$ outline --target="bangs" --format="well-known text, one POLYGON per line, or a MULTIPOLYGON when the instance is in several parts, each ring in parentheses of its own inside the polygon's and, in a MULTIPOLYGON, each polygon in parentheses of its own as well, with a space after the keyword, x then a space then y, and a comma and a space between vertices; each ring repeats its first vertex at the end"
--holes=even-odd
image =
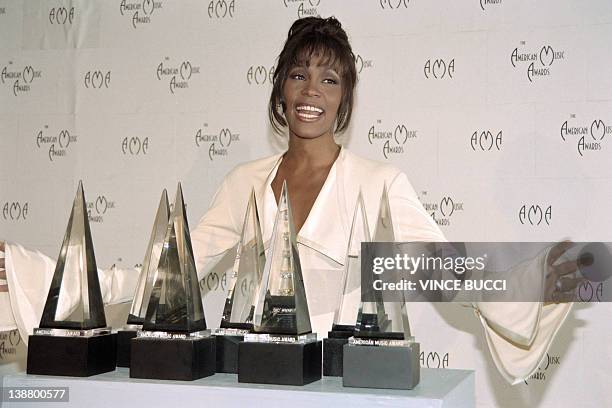
POLYGON ((319 66, 326 66, 331 68, 337 72, 342 77, 348 69, 348 66, 353 62, 351 56, 347 55, 345 51, 341 45, 329 38, 309 38, 304 40, 301 44, 297 44, 294 53, 290 59, 290 67, 301 66, 310 66, 311 62, 316 59, 319 66))

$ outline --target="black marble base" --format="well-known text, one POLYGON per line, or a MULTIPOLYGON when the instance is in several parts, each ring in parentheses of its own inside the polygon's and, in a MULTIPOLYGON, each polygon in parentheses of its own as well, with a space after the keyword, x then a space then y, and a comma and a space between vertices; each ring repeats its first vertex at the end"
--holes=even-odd
POLYGON ((27 374, 64 376, 85 377, 116 370, 116 334, 106 334, 89 337, 77 337, 42 335, 29 335, 27 362, 27 374))
POLYGON ((118 330, 117 333, 117 367, 130 367, 131 345, 131 340, 137 336, 137 331, 133 330, 118 330))
POLYGON ((215 352, 215 338, 212 336, 195 340, 175 339, 137 338, 131 339, 131 354, 130 377, 135 378, 161 379, 168 380, 194 380, 215 374, 216 357, 215 352))
POLYGON ((380 388, 391 389, 411 389, 418 385, 420 378, 420 363, 419 359, 420 349, 419 343, 413 343, 408 347, 375 346, 357 345, 345 345, 343 352, 344 356, 343 363, 343 386, 348 387, 380 388))
POLYGON ((348 338, 325 338, 323 341, 323 376, 334 376, 338 377, 342 376, 343 362, 343 346, 348 343, 348 338))
POLYGON ((240 335, 215 335, 216 341, 216 372, 221 373, 231 373, 235 374, 238 373, 238 355, 239 343, 244 340, 244 336, 240 335))
POLYGON ((291 385, 304 385, 321 379, 322 345, 321 341, 303 344, 291 343, 286 344, 249 342, 239 342, 238 382, 249 383, 291 385))

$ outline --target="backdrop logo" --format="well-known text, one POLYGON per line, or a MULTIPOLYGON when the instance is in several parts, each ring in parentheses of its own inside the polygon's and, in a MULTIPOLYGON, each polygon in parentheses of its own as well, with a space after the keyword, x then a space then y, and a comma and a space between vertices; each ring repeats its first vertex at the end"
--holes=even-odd
POLYGON ((397 154, 401 154, 405 151, 404 147, 409 140, 415 139, 418 137, 417 130, 409 129, 403 124, 397 124, 395 127, 389 128, 382 127, 382 120, 376 120, 376 124, 370 127, 367 134, 368 140, 371 145, 375 144, 380 145, 383 156, 387 159, 392 155, 397 154))
POLYGON ((156 75, 158 80, 167 79, 169 84, 169 90, 171 94, 174 94, 177 89, 184 89, 188 88, 192 76, 200 74, 200 67, 192 65, 192 64, 189 60, 185 60, 177 65, 169 64, 169 58, 167 57, 157 66, 156 75))
POLYGON ((48 18, 50 23, 54 25, 73 24, 75 8, 73 7, 68 8, 64 7, 54 7, 50 9, 48 18))
MULTIPOLYGON (((576 139, 576 143, 577 151, 580 156, 584 156, 584 153, 588 151, 598 151, 602 150, 602 144, 606 140, 606 136, 612 135, 612 126, 606 125, 599 117, 590 122, 574 125, 567 120, 561 125, 560 133, 561 137, 564 142, 571 138, 576 139)), ((577 117, 574 114, 570 115, 570 119, 574 119, 577 117)))
POLYGON ((513 50, 510 56, 510 60, 513 67, 516 68, 519 66, 526 66, 527 77, 530 82, 551 75, 553 65, 556 61, 565 60, 565 51, 559 50, 555 50, 552 46, 545 44, 538 48, 534 49, 524 50, 525 42, 521 41, 521 48, 517 47, 513 50))
POLYGON ((247 71, 246 76, 247 81, 249 85, 262 85, 266 83, 273 84, 273 77, 275 69, 274 65, 267 69, 265 66, 259 65, 261 66, 250 66, 247 71))
POLYGON ((142 139, 139 137, 125 137, 121 143, 121 149, 124 155, 133 155, 131 156, 145 155, 148 153, 149 143, 149 136, 142 139))
POLYGON ((407 8, 408 6, 409 0, 380 0, 380 5, 382 9, 397 9, 402 8, 400 7, 407 8))
POLYGON ((539 226, 540 225, 550 225, 552 217, 552 206, 538 205, 536 204, 532 205, 524 204, 519 210, 518 214, 519 222, 523 225, 539 226))
POLYGON ((318 17, 320 16, 318 8, 322 0, 283 0, 283 3, 286 8, 291 7, 297 7, 297 17, 300 18, 311 16, 318 17))
POLYGON ((433 199, 429 197, 428 191, 421 191, 419 198, 425 209, 439 226, 450 226, 453 218, 456 214, 464 211, 464 203, 449 195, 443 196, 440 200, 433 199))
POLYGON ((29 92, 31 89, 32 83, 38 80, 42 75, 42 70, 37 70, 30 65, 27 65, 22 68, 13 67, 13 62, 9 61, 7 65, 3 67, 2 71, 0 73, 0 81, 3 85, 7 84, 12 86, 13 95, 16 96, 21 93, 29 92))
POLYGON ((105 72, 100 70, 90 70, 85 73, 84 78, 84 86, 89 89, 109 88, 110 83, 111 79, 111 70, 105 72))
POLYGON ((39 131, 36 136, 36 144, 38 149, 45 149, 48 154, 49 161, 53 162, 57 158, 65 157, 73 144, 77 142, 78 138, 76 135, 71 134, 69 130, 65 129, 61 129, 56 133, 49 132, 49 125, 44 125, 42 130, 39 131))
POLYGON ((211 272, 205 278, 200 281, 200 289, 205 292, 221 290, 225 291, 227 281, 226 278, 226 274, 223 274, 221 278, 219 276, 216 272, 211 272))
POLYGON ((597 282, 586 281, 578 286, 577 291, 578 299, 582 302, 601 302, 604 294, 603 287, 604 282, 596 283, 597 282))
POLYGON ((4 7, 0 7, 0 15, 5 15, 6 13, 6 8, 4 7))
POLYGON ((8 356, 15 356, 17 353, 17 347, 21 342, 21 338, 17 329, 12 331, 0 333, 0 360, 2 360, 8 356))
POLYGON ((228 156, 231 147, 240 141, 240 134, 233 132, 228 128, 222 128, 216 133, 208 133, 208 124, 204 123, 203 127, 198 129, 195 136, 195 143, 198 148, 204 145, 208 146, 208 152, 209 158, 212 162, 217 157, 224 157, 228 156))
POLYGON ((161 9, 163 5, 163 0, 156 1, 152 0, 132 1, 122 0, 120 3, 119 8, 121 16, 126 16, 131 17, 132 26, 135 30, 140 24, 150 24, 152 15, 156 13, 156 10, 161 9))
POLYGON ((355 62, 357 73, 360 74, 364 69, 368 69, 373 67, 373 61, 368 59, 364 59, 360 54, 356 54, 358 55, 355 55, 355 62))
POLYGON ((235 0, 211 0, 208 6, 208 12, 209 18, 224 18, 228 17, 231 18, 234 16, 235 6, 235 0))
POLYGON ((434 368, 448 368, 449 364, 449 359, 450 357, 448 352, 446 353, 431 352, 421 351, 420 354, 420 361, 421 367, 434 368))
POLYGON ((22 202, 16 201, 14 202, 4 202, 2 205, 2 218, 6 221, 24 221, 27 219, 29 208, 29 202, 22 202))
POLYGON ((502 1, 503 0, 479 0, 481 9, 484 11, 490 6, 496 6, 501 5, 502 1))
POLYGON ((494 136, 490 130, 486 130, 479 131, 477 130, 471 135, 470 140, 470 145, 473 151, 488 151, 495 150, 500 151, 502 146, 503 138, 502 129, 494 136))
POLYGON ((528 379, 524 381, 526 385, 529 385, 528 380, 541 381, 545 381, 547 378, 547 373, 550 373, 552 371, 552 367, 560 366, 561 362, 560 361, 560 356, 556 355, 551 355, 547 352, 546 359, 542 361, 536 372, 531 375, 528 379))
POLYGON ((97 196, 94 201, 90 201, 86 203, 89 221, 92 222, 100 223, 104 222, 104 218, 107 213, 114 210, 116 206, 115 201, 108 199, 106 195, 102 194, 97 196))
POLYGON ((455 62, 454 58, 450 60, 438 59, 428 59, 425 63, 423 68, 425 77, 428 79, 432 78, 437 79, 451 78, 452 80, 455 70, 455 62))

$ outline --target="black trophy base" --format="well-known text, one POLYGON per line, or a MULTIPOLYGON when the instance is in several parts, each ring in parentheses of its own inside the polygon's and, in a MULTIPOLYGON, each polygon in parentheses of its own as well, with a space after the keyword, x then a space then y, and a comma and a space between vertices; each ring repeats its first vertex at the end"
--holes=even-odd
POLYGON ((130 377, 137 378, 190 381, 209 376, 215 374, 215 338, 211 336, 195 340, 177 339, 137 338, 131 340, 131 354, 130 377))
POLYGON ((215 335, 216 341, 216 372, 221 373, 230 373, 234 374, 238 373, 238 357, 239 343, 244 340, 244 335, 215 335))
POLYGON ((42 335, 30 335, 28 343, 27 366, 27 374, 65 376, 86 377, 112 371, 116 369, 116 334, 104 334, 88 337, 77 337, 42 335))
POLYGON ((119 330, 117 333, 117 367, 130 367, 131 345, 131 340, 137 336, 137 331, 133 330, 119 330))
POLYGON ((334 325, 331 331, 328 332, 328 338, 323 339, 323 376, 342 376, 343 362, 343 346, 348 343, 349 337, 353 336, 354 330, 354 326, 346 326, 334 325))
POLYGON ((413 343, 408 347, 375 346, 357 345, 344 345, 343 372, 343 386, 348 387, 378 388, 393 389, 412 389, 420 382, 420 363, 419 358, 420 350, 419 343, 413 343))
POLYGON ((286 385, 304 385, 321 379, 322 341, 303 344, 295 343, 276 343, 242 342, 239 345, 238 376, 238 382, 245 383, 275 384, 286 385))

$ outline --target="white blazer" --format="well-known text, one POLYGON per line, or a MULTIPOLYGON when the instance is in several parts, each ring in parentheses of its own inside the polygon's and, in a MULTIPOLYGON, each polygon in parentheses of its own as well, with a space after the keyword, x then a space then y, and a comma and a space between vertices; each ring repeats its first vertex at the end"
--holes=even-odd
MULTIPOLYGON (((369 222, 372 227, 376 218, 383 185, 387 184, 396 241, 446 241, 435 222, 424 209, 406 175, 393 166, 359 157, 343 148, 332 168, 304 224, 298 234, 297 240, 313 331, 324 337, 331 328, 333 314, 340 291, 341 280, 355 203, 361 188, 369 222)), ((237 244, 251 188, 255 188, 264 242, 267 247, 272 231, 277 206, 271 185, 283 156, 279 154, 237 166, 226 176, 214 197, 210 207, 191 234, 199 279, 203 279, 217 264, 222 257, 237 244)), ((535 371, 546 354, 554 337, 570 310, 571 304, 544 306, 540 303, 476 303, 471 306, 482 324, 492 358, 503 377, 511 383, 521 382, 535 371)), ((27 337, 38 324, 54 268, 55 262, 41 254, 29 251, 16 244, 7 243, 6 260, 7 278, 11 295, 12 316, 23 337, 27 337)), ((138 273, 121 270, 100 270, 100 282, 105 302, 112 303, 128 300, 132 296, 138 273)), ((412 325, 413 332, 423 345, 433 333, 419 332, 418 326, 412 325)), ((546 253, 534 261, 536 267, 543 270, 546 253)))

